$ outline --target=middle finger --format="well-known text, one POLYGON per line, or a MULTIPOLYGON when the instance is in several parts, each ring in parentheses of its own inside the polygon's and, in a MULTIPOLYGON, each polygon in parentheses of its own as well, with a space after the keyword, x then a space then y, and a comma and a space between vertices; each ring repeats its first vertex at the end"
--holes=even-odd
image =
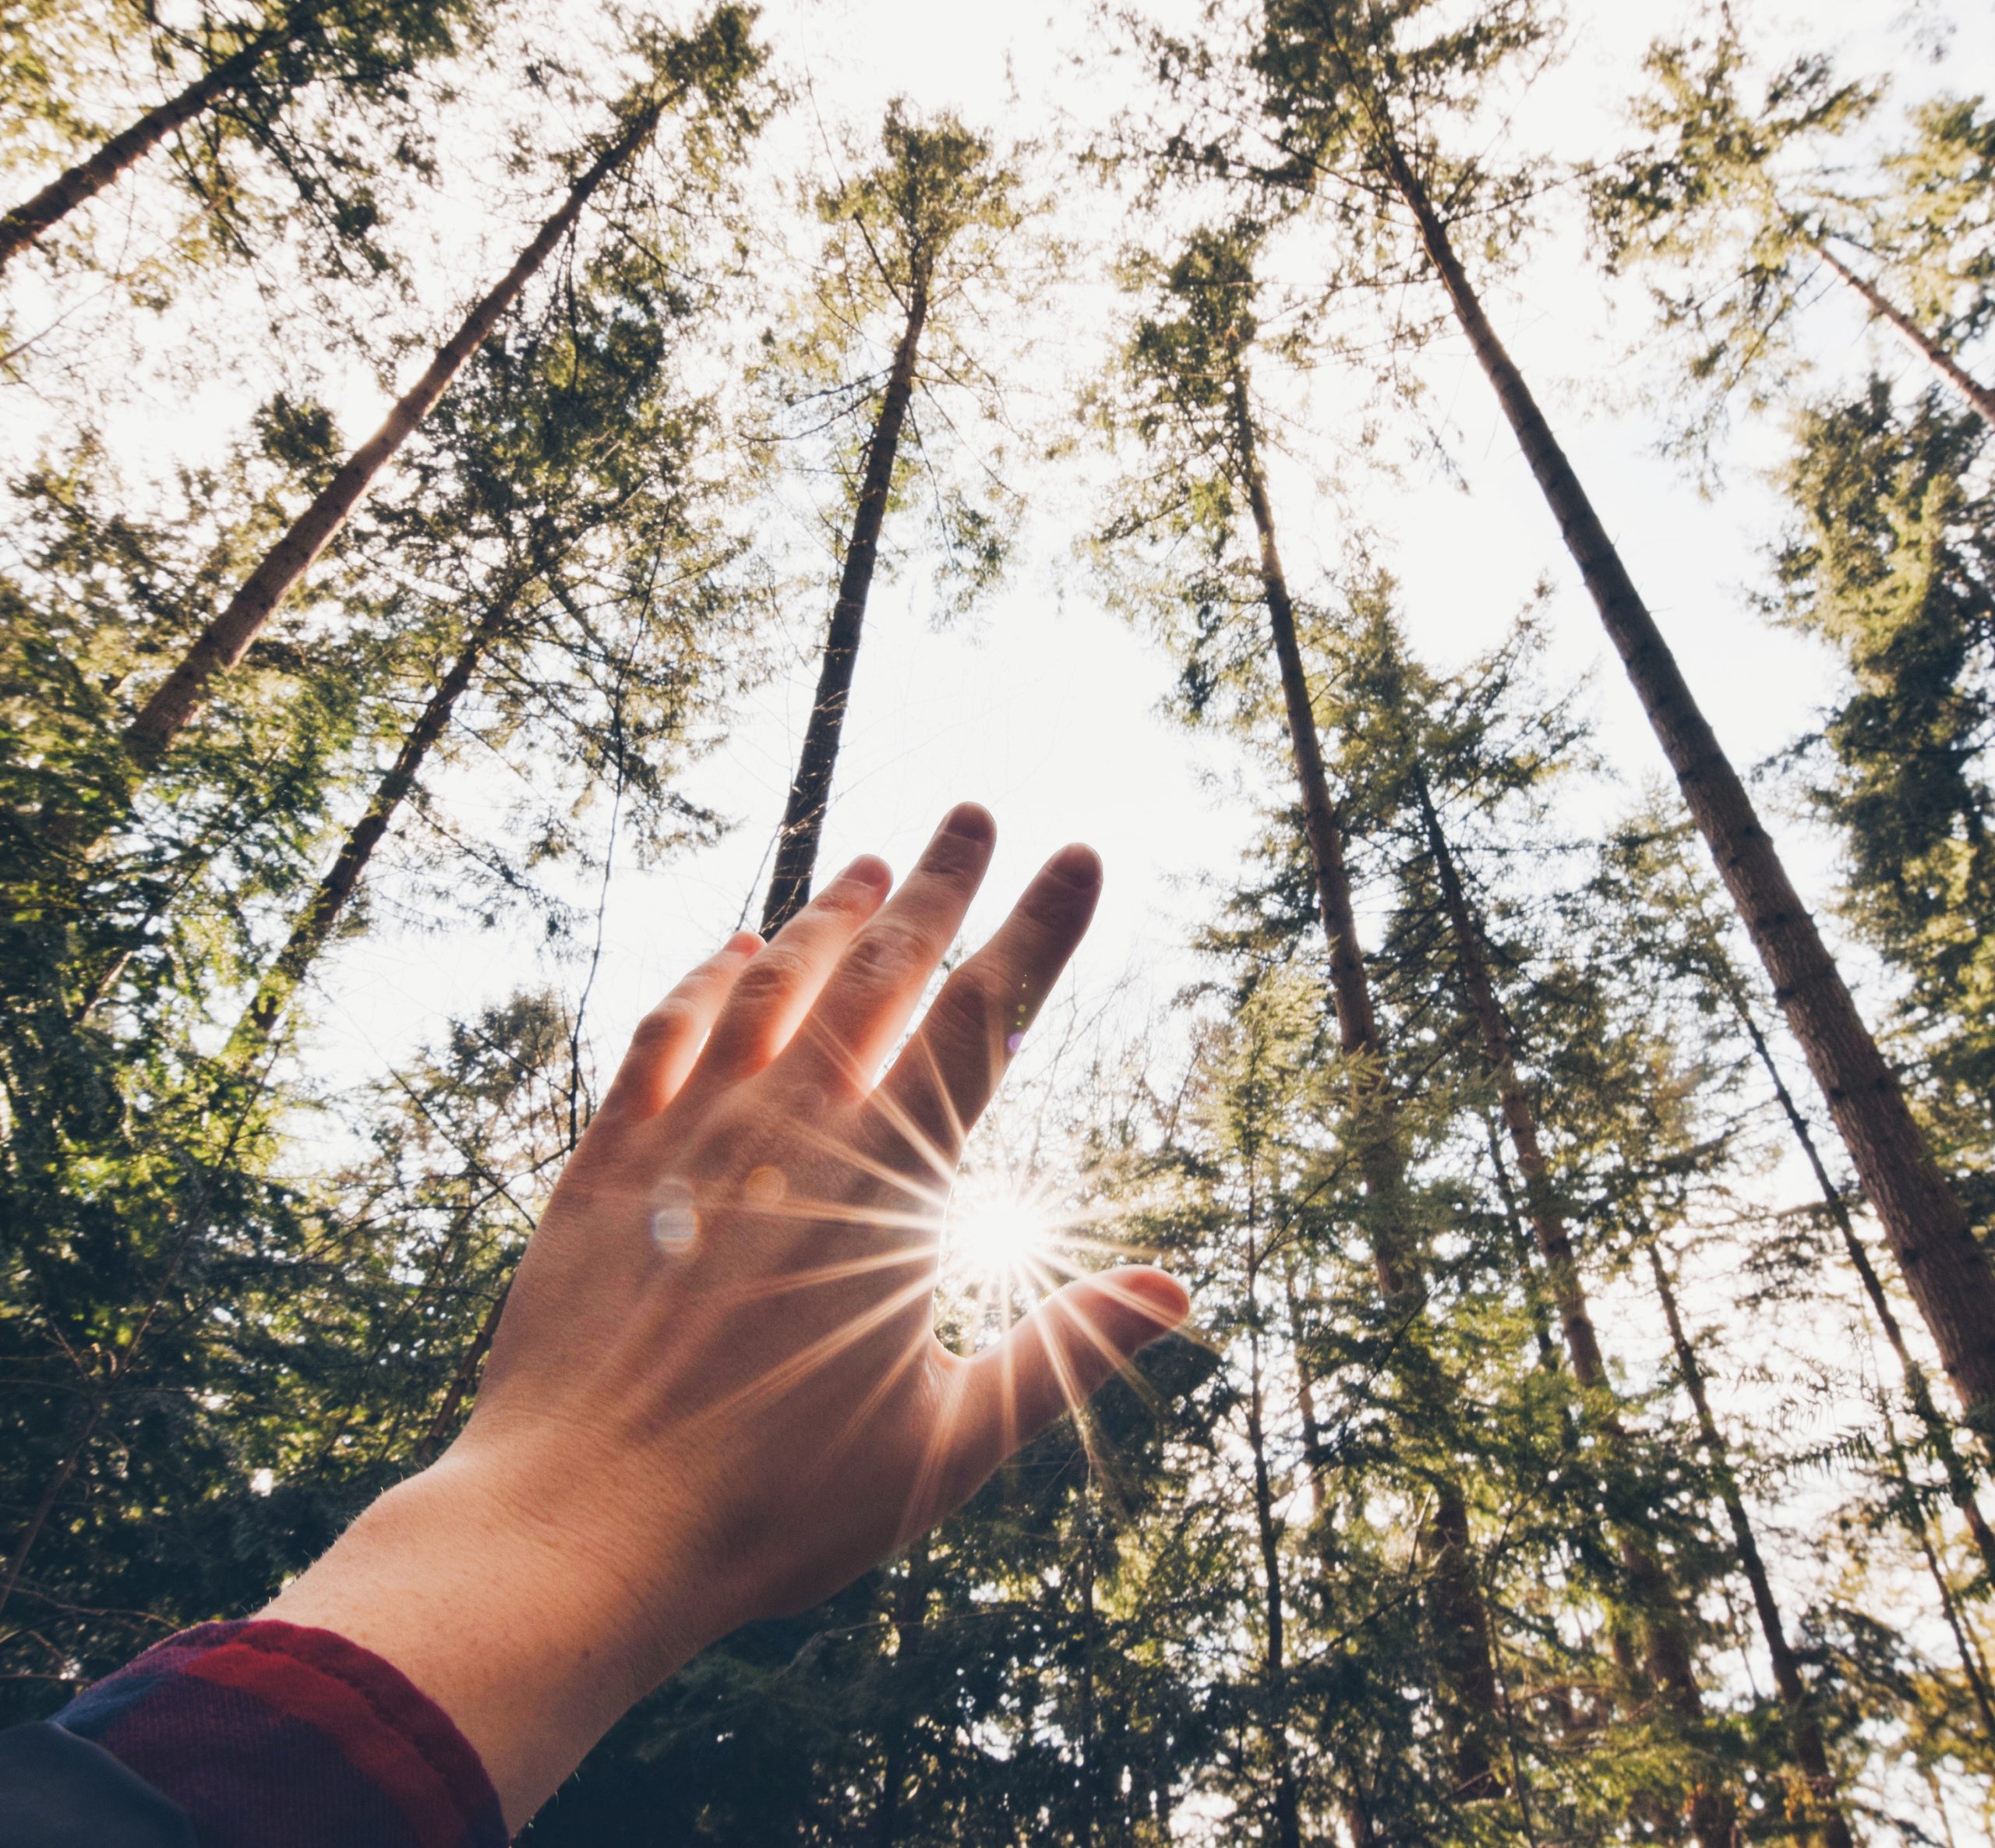
POLYGON ((966 802, 949 812, 902 887, 848 945, 810 1013, 783 1055, 782 1063, 790 1075, 855 1098, 863 1095, 906 1024, 935 966, 952 941, 988 867, 994 843, 995 822, 982 807, 966 802))

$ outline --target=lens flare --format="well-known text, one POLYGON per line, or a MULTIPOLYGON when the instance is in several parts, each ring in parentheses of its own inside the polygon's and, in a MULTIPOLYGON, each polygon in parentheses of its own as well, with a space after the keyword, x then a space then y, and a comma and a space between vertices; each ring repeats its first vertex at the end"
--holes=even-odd
POLYGON ((944 1235, 950 1260, 969 1276, 998 1280, 1013 1278, 1051 1254, 1057 1244, 1057 1230, 1037 1203, 1019 1198, 994 1197, 960 1207, 953 1202, 944 1235))

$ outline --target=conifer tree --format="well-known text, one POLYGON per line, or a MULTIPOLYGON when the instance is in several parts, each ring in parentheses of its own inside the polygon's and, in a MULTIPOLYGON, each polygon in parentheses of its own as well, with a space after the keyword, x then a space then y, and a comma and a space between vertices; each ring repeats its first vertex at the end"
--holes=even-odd
MULTIPOLYGON (((1168 138, 1171 157, 1251 186, 1258 196, 1299 210, 1315 203, 1370 256, 1375 240, 1389 253, 1363 273, 1407 268, 1397 252, 1411 220, 1411 267, 1442 292, 1518 440, 1769 977, 1960 1397, 1978 1430, 1995 1419, 1995 1274, 1755 808, 1526 380, 1498 336, 1457 249, 1450 222, 1515 216, 1528 190, 1525 175, 1501 175, 1446 151, 1441 132, 1507 64, 1543 46, 1547 22, 1524 0, 1484 4, 1460 30, 1439 30, 1430 0, 1375 0, 1348 9, 1321 0, 1280 0, 1254 30, 1252 92, 1273 152, 1242 146, 1234 115, 1209 133, 1195 123, 1168 138)), ((1164 41, 1159 60, 1166 83, 1196 103, 1214 85, 1229 99, 1239 73, 1206 47, 1164 41)))
POLYGON ((1974 230, 1986 224, 1995 193, 1995 124, 1981 117, 1976 104, 1942 101, 1914 115, 1915 143, 1886 161, 1881 192, 1851 185, 1823 152, 1796 172, 1815 145, 1834 142, 1876 108, 1880 87, 1838 80, 1827 59, 1803 55, 1765 78, 1764 103, 1755 111, 1739 93, 1750 62, 1728 15, 1711 44, 1657 42, 1646 60, 1652 88, 1633 111, 1648 144, 1605 168, 1590 184, 1591 207, 1610 266, 1662 269, 1671 278, 1656 290, 1666 324, 1685 327, 1702 343, 1687 366, 1693 383, 1718 401, 1742 389, 1760 403, 1792 362, 1790 323, 1824 270, 1899 337, 1933 374, 1986 421, 1995 422, 1995 390, 1970 373, 1956 353, 1995 309, 1987 287, 1990 258, 1974 230), (1894 303, 1884 284, 1902 266, 1925 322, 1894 303))
POLYGON ((546 221, 507 272, 481 299, 371 437, 355 450, 147 698, 125 730, 127 747, 141 772, 154 768, 210 695, 217 677, 235 666, 277 609, 548 258, 569 235, 597 189, 621 173, 651 141, 667 111, 693 111, 678 153, 707 166, 722 161, 757 119, 748 87, 761 61, 745 12, 723 5, 690 35, 654 39, 644 47, 652 75, 618 103, 614 129, 596 143, 558 210, 546 221))
MULTIPOLYGON (((1284 714, 1290 762, 1326 944, 1342 1062, 1351 1093, 1351 1129, 1368 1199, 1365 1229, 1386 1314, 1411 1323, 1424 1313, 1420 1234, 1410 1210, 1396 1104, 1356 928, 1341 820, 1329 786, 1266 477, 1248 367, 1255 328, 1252 228, 1197 234, 1162 278, 1159 309, 1138 323, 1128 361, 1136 401, 1125 420, 1154 454, 1150 496, 1109 526, 1104 546, 1182 533, 1223 560, 1233 538, 1227 529, 1243 510, 1251 526, 1253 571, 1284 714)), ((1498 1695, 1490 1659, 1490 1627, 1474 1560, 1467 1502, 1459 1483, 1436 1482, 1429 1593, 1463 1795, 1488 1797, 1500 1786, 1493 1759, 1498 1695)), ((1209 633, 1222 621, 1214 585, 1191 585, 1180 600, 1192 609, 1160 612, 1167 637, 1184 648, 1183 613, 1209 633)))
POLYGON ((1792 524, 1777 557, 1776 610, 1784 621, 1828 643, 1845 670, 1837 694, 1801 757, 1814 803, 1846 841, 1846 908, 1852 922, 1907 980, 1899 1021, 1918 1057, 1912 1089, 1979 1217, 1990 1210, 1982 1161, 1991 1139, 1986 1101, 1995 1084, 1995 1043, 1986 1019, 1995 924, 1995 843, 1987 744, 1995 711, 1995 494, 1986 486, 1986 461, 1995 451, 1989 427, 1926 394, 1901 408, 1876 380, 1860 397, 1805 412, 1785 477, 1792 524))
POLYGON ((1813 1825, 1811 1832, 1824 1848, 1852 1848, 1853 1839, 1811 1700, 1765 1566, 1723 1437, 1711 1408, 1702 1371, 1683 1323, 1673 1284, 1657 1242, 1651 1237, 1646 1249, 1651 1274, 1667 1322, 1682 1383, 1693 1405, 1716 1484, 1732 1528, 1741 1569, 1747 1578, 1786 1715, 1792 1750, 1806 1780, 1796 1810, 1813 1825))
MULTIPOLYGON (((1417 755, 1410 767, 1412 791, 1452 940, 1456 972, 1469 1007, 1524 1187, 1526 1211, 1560 1319, 1569 1361, 1580 1387, 1602 1401, 1598 1420, 1608 1443, 1621 1450, 1628 1448, 1628 1435, 1617 1407, 1566 1220, 1556 1200, 1534 1112, 1519 1076, 1513 1028, 1491 977, 1483 933, 1464 885, 1427 776, 1417 755)), ((1615 1536, 1621 1560, 1647 1631, 1647 1672, 1686 1720, 1693 1724, 1703 1716, 1703 1702, 1678 1595, 1647 1535, 1625 1528, 1615 1536)))
MULTIPOLYGON (((1340 741, 1339 776, 1364 786, 1366 818, 1382 836, 1398 839, 1404 911, 1385 948, 1400 981, 1417 983, 1420 962, 1437 958, 1464 1012, 1478 1074, 1494 1095, 1520 1185, 1513 1188, 1500 1149, 1491 1156, 1498 1185, 1537 1247, 1542 1281, 1524 1259, 1520 1284, 1528 1296, 1542 1288, 1559 1318, 1587 1439, 1601 1450, 1608 1503, 1631 1509, 1608 1522, 1621 1578, 1644 1645, 1639 1666, 1630 1652, 1621 1665, 1640 1694, 1658 1701, 1693 1739, 1707 1719, 1696 1662, 1695 1587, 1674 1584, 1643 1510, 1654 1497, 1641 1478, 1654 1463, 1630 1425, 1601 1349, 1570 1228, 1522 1066, 1527 1056, 1498 984, 1497 953, 1443 810, 1472 817, 1481 839, 1540 841, 1533 857, 1548 870, 1555 864, 1540 790, 1572 769, 1584 737, 1566 705, 1532 685, 1527 670, 1534 639, 1530 627, 1448 681, 1439 680, 1410 655, 1393 608, 1391 581, 1379 576, 1354 590, 1337 638, 1330 719, 1340 741)), ((1727 1804, 1707 1770, 1693 1779, 1693 1811, 1701 1831, 1723 1834, 1727 1804)), ((1513 945, 1507 952, 1511 981, 1518 979, 1513 945)))
MULTIPOLYGON (((711 405, 688 395, 681 379, 690 324, 711 306, 683 263, 669 287, 659 282, 658 255, 642 266, 614 263, 570 280, 560 302, 511 337, 489 344, 436 418, 407 503, 383 509, 370 537, 407 578, 461 585, 465 625, 449 636, 440 659, 446 663, 277 954, 263 971, 229 1044, 230 1060, 251 1058, 271 1034, 291 995, 339 925, 372 860, 474 686, 496 672, 528 688, 556 677, 588 678, 609 664, 591 658, 620 653, 631 671, 615 697, 618 744, 641 767, 628 788, 639 829, 662 832, 652 815, 673 809, 672 773, 690 715, 715 697, 739 627, 722 575, 737 550, 703 453, 715 440, 711 405)), ((597 701, 581 689, 535 701, 577 730, 598 722, 597 701)), ((545 760, 556 747, 529 719, 525 751, 545 760)), ((732 485, 741 489, 750 471, 739 464, 732 485)))
POLYGON ((422 0, 417 5, 381 4, 381 0, 266 0, 242 20, 207 16, 191 28, 174 28, 147 9, 143 19, 164 76, 182 81, 178 90, 108 137, 86 157, 0 217, 0 269, 192 123, 211 117, 197 157, 185 163, 185 180, 205 210, 227 216, 234 189, 221 168, 220 148, 231 140, 260 145, 292 171, 303 208, 326 216, 341 240, 364 238, 377 208, 364 175, 341 171, 339 161, 311 163, 310 147, 286 133, 285 118, 303 95, 321 88, 337 93, 340 111, 404 102, 409 80, 431 60, 446 58, 481 28, 476 0, 422 0))
POLYGON ((1657 967, 1678 966, 1714 993, 1746 1041, 1821 1197, 1822 1206, 1893 1356, 1926 1446, 1942 1466, 1949 1497, 1961 1512, 1990 1582, 1995 1584, 1995 1535, 1979 1504, 1974 1472, 1961 1452, 1952 1425, 1936 1401, 1924 1364, 1912 1350, 1892 1302, 1852 1217, 1849 1198, 1830 1171, 1813 1127, 1788 1087, 1761 1019, 1767 1005, 1756 997, 1725 940, 1717 896, 1689 862, 1681 831, 1657 814, 1638 813, 1608 838, 1596 886, 1601 899, 1645 939, 1657 967))
MULTIPOLYGON (((885 377, 860 382, 852 408, 870 418, 853 483, 838 588, 821 652, 817 685, 779 829, 760 928, 769 935, 808 900, 886 515, 906 474, 901 446, 911 409, 926 380, 966 370, 949 322, 967 309, 966 290, 1002 260, 1003 246, 1020 224, 1017 175, 999 162, 990 143, 947 115, 924 123, 896 100, 882 124, 881 158, 874 166, 818 197, 817 212, 832 228, 814 313, 800 339, 814 370, 847 352, 869 323, 891 317, 898 330, 885 377), (945 348, 924 366, 923 343, 945 348)), ((975 532, 985 555, 973 566, 973 575, 990 576, 998 562, 995 535, 975 532)))

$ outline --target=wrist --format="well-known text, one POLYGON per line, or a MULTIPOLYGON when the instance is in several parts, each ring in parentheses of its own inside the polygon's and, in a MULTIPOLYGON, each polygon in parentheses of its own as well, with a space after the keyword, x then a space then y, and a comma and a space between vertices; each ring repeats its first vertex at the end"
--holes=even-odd
MULTIPOLYGON (((318 1562, 284 1589, 264 1615, 335 1632, 388 1661, 448 1715, 478 1753, 511 1827, 518 1829, 623 1712, 720 1633, 700 1621, 704 1602, 694 1587, 673 1581, 639 1583, 641 1574, 600 1542, 588 1545, 549 1514, 549 1493, 489 1454, 457 1446, 432 1467, 380 1497, 318 1562)), ((558 1495, 567 1506, 584 1505, 588 1492, 570 1471, 558 1495)), ((662 1551, 654 1535, 644 1555, 648 1564, 662 1551)))

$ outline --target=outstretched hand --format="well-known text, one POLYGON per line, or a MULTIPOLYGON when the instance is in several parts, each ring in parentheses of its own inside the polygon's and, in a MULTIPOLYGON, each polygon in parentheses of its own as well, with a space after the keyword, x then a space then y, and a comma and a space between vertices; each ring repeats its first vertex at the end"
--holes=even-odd
POLYGON ((478 1750, 517 1826, 622 1710, 706 1644, 746 1620, 804 1606, 843 1584, 964 1501, 1019 1443, 1094 1389, 1186 1312, 1181 1288, 1155 1270, 1127 1267, 1071 1282, 984 1353, 963 1359, 935 1339, 931 1310, 941 1210, 965 1138, 1090 920, 1100 885, 1096 856, 1069 846, 1042 869, 990 942, 952 972, 914 1035, 888 1063, 988 867, 995 829, 981 808, 954 810, 898 892, 878 860, 856 861, 764 946, 743 935, 690 975, 646 1018, 522 1260, 470 1424, 440 1463, 381 1500, 269 1613, 338 1630, 392 1660, 450 1712, 478 1750))

